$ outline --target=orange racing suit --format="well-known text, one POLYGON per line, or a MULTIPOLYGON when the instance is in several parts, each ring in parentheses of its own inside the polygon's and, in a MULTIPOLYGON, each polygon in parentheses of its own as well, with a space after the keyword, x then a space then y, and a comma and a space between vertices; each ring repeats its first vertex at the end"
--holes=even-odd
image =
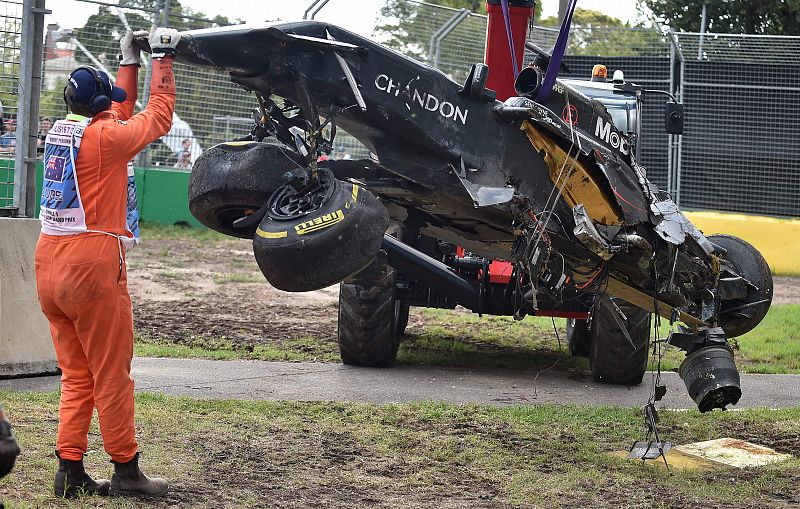
MULTIPOLYGON (((62 459, 80 461, 88 446, 88 431, 94 408, 98 411, 99 423, 105 449, 113 461, 129 462, 137 452, 134 422, 134 384, 130 371, 133 349, 133 325, 123 246, 132 235, 126 228, 126 206, 128 179, 128 163, 138 152, 170 130, 175 102, 175 91, 171 57, 151 60, 152 72, 150 101, 141 113, 133 115, 137 94, 138 65, 120 66, 116 84, 128 92, 127 99, 83 122, 79 149, 74 159, 74 174, 80 220, 69 225, 54 214, 41 214, 43 227, 35 253, 37 289, 41 307, 48 320, 62 378, 57 448, 62 459)), ((62 130, 75 129, 80 117, 71 115, 58 123, 62 130)), ((60 166, 46 162, 49 171, 56 171, 60 166)))

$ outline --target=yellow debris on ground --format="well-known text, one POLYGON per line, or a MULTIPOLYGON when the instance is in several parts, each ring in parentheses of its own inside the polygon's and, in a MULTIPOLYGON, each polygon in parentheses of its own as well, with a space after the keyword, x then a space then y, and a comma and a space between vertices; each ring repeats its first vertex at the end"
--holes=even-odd
POLYGON ((771 217, 715 212, 685 212, 686 216, 706 235, 721 233, 733 235, 742 238, 757 248, 766 259, 773 273, 777 275, 800 276, 800 219, 782 219, 771 217))
POLYGON ((718 439, 677 446, 677 450, 683 453, 707 460, 738 468, 761 466, 790 459, 792 455, 779 453, 770 448, 733 438, 722 438, 718 439))
MULTIPOLYGON (((792 455, 779 453, 770 448, 733 438, 722 438, 713 440, 682 445, 671 448, 665 455, 670 468, 682 470, 708 470, 724 468, 741 468, 762 466, 791 459, 792 455)), ((648 464, 665 467, 663 457, 653 460, 646 460, 648 464)), ((608 454, 624 459, 627 457, 629 451, 615 451, 608 454)), ((642 461, 640 458, 631 461, 642 461)))
MULTIPOLYGON (((666 452, 667 461, 671 469, 686 470, 710 470, 724 468, 729 468, 726 465, 684 453, 674 448, 666 452)), ((644 461, 645 463, 665 468, 664 459, 659 457, 658 459, 644 461)), ((627 459, 628 451, 614 451, 609 455, 623 459, 627 459)), ((641 458, 628 461, 642 462, 641 458)))

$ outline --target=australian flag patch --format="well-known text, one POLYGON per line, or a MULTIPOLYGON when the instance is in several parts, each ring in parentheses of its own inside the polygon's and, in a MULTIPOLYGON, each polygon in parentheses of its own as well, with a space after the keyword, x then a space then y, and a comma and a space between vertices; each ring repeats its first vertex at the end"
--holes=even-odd
POLYGON ((66 165, 66 157, 63 157, 54 155, 50 155, 45 166, 44 179, 47 180, 57 182, 62 182, 64 178, 64 172, 66 165))

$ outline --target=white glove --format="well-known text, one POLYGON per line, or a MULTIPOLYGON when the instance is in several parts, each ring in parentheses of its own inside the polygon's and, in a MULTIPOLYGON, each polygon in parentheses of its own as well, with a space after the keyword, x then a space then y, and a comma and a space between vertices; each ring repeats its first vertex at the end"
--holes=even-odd
POLYGON ((163 57, 166 55, 172 55, 175 53, 175 49, 181 37, 179 32, 176 29, 164 27, 154 27, 151 31, 148 39, 152 50, 152 57, 157 58, 163 57))
POLYGON ((139 48, 133 44, 134 38, 132 30, 127 30, 123 37, 121 38, 120 43, 121 54, 120 61, 120 65, 141 65, 141 52, 139 48))

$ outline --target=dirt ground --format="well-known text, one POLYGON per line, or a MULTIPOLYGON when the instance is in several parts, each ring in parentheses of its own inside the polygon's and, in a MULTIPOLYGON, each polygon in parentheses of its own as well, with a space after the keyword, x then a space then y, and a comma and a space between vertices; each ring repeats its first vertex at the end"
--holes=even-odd
POLYGON ((218 338, 241 346, 252 345, 263 340, 282 341, 312 336, 334 340, 337 315, 338 286, 300 294, 277 291, 265 281, 256 264, 249 241, 202 241, 190 239, 151 240, 133 251, 129 258, 129 288, 133 302, 135 330, 148 337, 162 337, 191 346, 206 337, 218 338))
MULTIPOLYGON (((129 288, 133 302, 135 329, 142 338, 157 341, 162 338, 181 345, 213 348, 216 342, 247 351, 265 343, 280 345, 291 344, 292 349, 318 349, 321 341, 328 356, 337 353, 336 338, 338 286, 312 292, 300 293, 283 292, 270 286, 260 273, 253 256, 250 241, 233 239, 203 240, 186 235, 173 238, 147 239, 129 255, 129 288), (315 338, 315 344, 303 344, 309 338, 315 338)), ((774 304, 800 303, 800 278, 776 277, 774 304)), ((434 320, 413 309, 408 329, 412 333, 434 320)))

